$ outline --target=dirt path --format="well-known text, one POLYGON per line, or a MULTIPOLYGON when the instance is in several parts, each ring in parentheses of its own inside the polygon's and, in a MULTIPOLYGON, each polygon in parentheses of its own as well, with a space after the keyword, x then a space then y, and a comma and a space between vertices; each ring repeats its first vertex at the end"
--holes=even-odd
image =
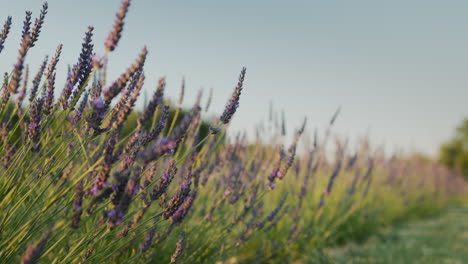
POLYGON ((436 264, 451 263, 468 264, 468 207, 462 208, 453 208, 438 217, 411 223, 382 233, 370 239, 362 245, 351 244, 344 249, 332 251, 331 255, 332 263, 390 263, 395 264, 399 263, 410 264, 416 263, 427 264, 435 263, 436 264))

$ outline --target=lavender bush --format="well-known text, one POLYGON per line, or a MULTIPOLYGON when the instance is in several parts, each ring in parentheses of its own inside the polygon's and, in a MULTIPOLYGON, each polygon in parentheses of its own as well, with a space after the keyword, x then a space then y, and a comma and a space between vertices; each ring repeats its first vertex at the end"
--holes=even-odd
MULTIPOLYGON (((49 6, 45 3, 33 25, 31 12, 26 12, 17 61, 2 80, 0 118, 0 149, 2 160, 0 172, 0 263, 214 263, 218 261, 244 262, 289 262, 297 259, 318 261, 324 248, 352 239, 364 237, 380 227, 411 216, 419 217, 436 211, 459 198, 466 186, 460 177, 436 163, 416 157, 387 157, 380 148, 373 148, 365 141, 353 151, 331 131, 337 113, 321 138, 317 132, 311 141, 306 129, 306 122, 299 125, 289 144, 285 125, 279 125, 271 118, 264 128, 259 127, 255 138, 227 134, 226 127, 238 107, 244 85, 248 90, 248 76, 244 67, 223 113, 210 125, 210 133, 199 133, 206 123, 202 117, 202 96, 198 97, 192 108, 185 112, 179 107, 175 109, 164 96, 165 78, 159 81, 148 104, 140 112, 133 109, 145 84, 145 62, 148 50, 145 46, 131 65, 116 80, 106 81, 107 54, 116 50, 124 28, 124 19, 130 7, 130 0, 121 4, 113 27, 104 44, 106 52, 102 57, 94 54, 93 27, 87 27, 77 61, 70 69, 63 87, 55 83, 62 45, 58 46, 51 60, 46 56, 32 80, 28 80, 27 53, 39 39, 49 6), (335 156, 327 154, 334 141, 335 156)), ((12 18, 7 17, 0 35, 0 53, 9 34, 12 18)), ((205 101, 207 109, 211 100, 211 94, 205 101)), ((182 91, 179 106, 183 99, 182 91)))

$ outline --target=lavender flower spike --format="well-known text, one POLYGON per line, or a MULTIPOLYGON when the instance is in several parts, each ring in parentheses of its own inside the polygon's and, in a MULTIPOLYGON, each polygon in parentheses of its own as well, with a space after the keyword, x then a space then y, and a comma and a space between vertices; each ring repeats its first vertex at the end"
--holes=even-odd
POLYGON ((54 91, 56 74, 54 72, 47 80, 47 90, 45 94, 45 100, 43 110, 44 115, 48 115, 51 113, 52 109, 53 106, 52 106, 54 98, 54 91))
POLYGON ((185 199, 183 203, 182 204, 173 215, 172 218, 171 217, 173 223, 177 225, 181 224, 183 220, 192 206, 197 194, 196 190, 195 192, 185 199))
POLYGON ((38 243, 34 245, 32 245, 28 247, 24 256, 21 260, 21 264, 32 264, 37 263, 37 261, 41 256, 44 250, 48 240, 50 236, 50 232, 49 231, 45 233, 44 233, 38 243))
POLYGON ((220 121, 224 124, 228 124, 230 120, 236 111, 239 105, 239 101, 242 89, 243 89, 243 84, 246 71, 246 68, 244 67, 241 72, 240 74, 238 83, 230 99, 227 104, 223 113, 220 118, 220 121))
POLYGON ((9 33, 11 27, 12 21, 12 17, 10 16, 8 16, 7 19, 4 24, 2 32, 0 34, 0 54, 4 47, 4 44, 9 33))
POLYGON ((33 143, 33 149, 34 151, 38 149, 38 145, 41 128, 40 124, 41 120, 42 110, 44 101, 43 98, 40 98, 35 100, 35 102, 31 105, 30 110, 30 122, 28 128, 28 134, 29 138, 33 143))
POLYGON ((46 56, 41 65, 37 73, 32 82, 31 93, 30 91, 29 102, 31 103, 33 102, 36 96, 41 80, 43 74, 47 64, 48 58, 48 56, 46 56))
POLYGON ((31 18, 32 12, 30 11, 26 11, 26 15, 25 19, 23 23, 22 38, 23 39, 27 37, 25 36, 29 36, 30 38, 30 32, 31 18))
POLYGON ((83 181, 79 181, 75 189, 75 193, 73 203, 73 207, 74 215, 72 216, 71 225, 72 228, 78 228, 82 212, 83 195, 84 195, 83 185, 83 181))
POLYGON ((181 254, 184 247, 185 233, 186 232, 182 231, 180 237, 180 238, 176 245, 177 245, 176 249, 172 256, 171 257, 171 263, 177 263, 178 260, 181 254))
MULTIPOLYGON (((93 27, 89 26, 87 31, 83 40, 82 49, 78 59, 78 63, 74 65, 67 78, 66 85, 62 92, 60 102, 64 110, 68 109, 69 105, 70 97, 73 102, 73 98, 77 98, 85 83, 91 71, 93 44, 91 44, 92 40, 93 31, 93 27), (75 85, 79 82, 77 89, 74 90, 75 85)), ((73 105, 70 106, 73 107, 73 105)))
POLYGON ((36 18, 35 23, 33 29, 32 27, 31 38, 30 47, 34 47, 36 45, 34 44, 38 39, 40 31, 41 33, 42 24, 44 23, 45 15, 47 14, 48 4, 49 3, 45 2, 42 7, 41 12, 39 16, 39 18, 36 18))
POLYGON ((162 177, 160 178, 158 183, 154 188, 152 194, 151 192, 151 197, 154 201, 155 200, 159 199, 166 191, 172 181, 174 177, 177 172, 177 168, 175 165, 175 161, 172 161, 168 168, 166 170, 162 177))
POLYGON ((21 106, 22 101, 23 101, 26 94, 27 86, 29 75, 29 65, 26 65, 25 70, 25 74, 23 80, 22 87, 19 93, 17 99, 16 97, 16 102, 18 106, 21 106))
POLYGON ((59 44, 56 49, 54 56, 50 62, 47 68, 47 71, 45 77, 46 79, 50 77, 55 70, 60 57, 63 45, 61 44, 59 44))
POLYGON ((26 18, 24 22, 23 35, 16 64, 14 66, 10 82, 8 88, 9 91, 14 94, 17 92, 18 87, 21 80, 22 73, 24 66, 24 61, 28 50, 31 39, 29 32, 29 28, 31 15, 31 12, 26 12, 26 18))
POLYGON ((111 100, 118 95, 121 91, 126 85, 130 78, 143 68, 148 52, 146 45, 140 53, 137 59, 125 72, 121 74, 119 78, 110 85, 110 86, 103 90, 104 99, 106 104, 110 104, 111 100))
POLYGON ((161 78, 158 83, 158 85, 156 90, 153 95, 153 96, 148 105, 145 109, 143 115, 140 116, 137 121, 139 127, 142 127, 147 124, 151 121, 156 108, 162 101, 162 98, 164 94, 164 89, 166 84, 165 79, 166 78, 161 78))
POLYGON ((123 21, 125 17, 131 2, 130 0, 124 0, 117 14, 116 15, 116 19, 112 30, 107 37, 105 44, 105 47, 106 51, 114 51, 121 37, 121 33, 123 30, 124 23, 123 21))

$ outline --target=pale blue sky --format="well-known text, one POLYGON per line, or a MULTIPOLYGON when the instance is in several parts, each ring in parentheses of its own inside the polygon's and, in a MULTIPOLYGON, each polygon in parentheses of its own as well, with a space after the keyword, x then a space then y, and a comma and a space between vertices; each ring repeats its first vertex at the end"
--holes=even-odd
MULTIPOLYGON (((386 144, 389 150, 398 146, 410 151, 416 150, 435 154, 440 143, 451 135, 454 128, 468 113, 468 1, 403 0, 381 1, 376 0, 280 1, 253 0, 221 1, 164 1, 134 0, 130 8, 122 38, 118 48, 110 57, 109 77, 114 78, 131 63, 145 44, 149 50, 146 68, 147 81, 145 87, 147 93, 153 90, 159 77, 167 76, 167 95, 177 99, 182 75, 186 78, 186 106, 193 102, 200 88, 215 88, 211 111, 220 114, 242 67, 247 66, 245 90, 231 128, 235 130, 252 129, 259 121, 268 119, 269 101, 273 102, 276 108, 285 110, 289 130, 299 125, 305 114, 309 119, 309 128, 325 126, 335 109, 341 105, 342 113, 335 128, 339 133, 353 138, 370 132, 372 141, 386 144)), ((27 61, 34 73, 45 54, 52 55, 59 42, 64 44, 58 82, 62 83, 67 64, 74 64, 79 54, 81 40, 88 24, 95 26, 95 45, 97 53, 102 53, 104 39, 113 24, 114 15, 121 2, 117 0, 50 0, 47 18, 38 43, 28 56, 27 61)), ((25 10, 31 10, 36 17, 43 1, 32 0, 1 1, 0 19, 4 20, 8 14, 13 16, 13 30, 0 57, 0 71, 10 71, 16 57, 20 31, 25 10)))

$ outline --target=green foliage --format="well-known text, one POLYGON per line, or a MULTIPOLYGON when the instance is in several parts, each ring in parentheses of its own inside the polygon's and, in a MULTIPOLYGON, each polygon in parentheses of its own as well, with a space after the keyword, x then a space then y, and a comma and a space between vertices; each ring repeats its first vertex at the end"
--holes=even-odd
POLYGON ((455 135, 450 141, 442 145, 440 149, 440 161, 450 168, 454 169, 461 173, 468 180, 468 119, 465 119, 461 125, 457 127, 455 135))

